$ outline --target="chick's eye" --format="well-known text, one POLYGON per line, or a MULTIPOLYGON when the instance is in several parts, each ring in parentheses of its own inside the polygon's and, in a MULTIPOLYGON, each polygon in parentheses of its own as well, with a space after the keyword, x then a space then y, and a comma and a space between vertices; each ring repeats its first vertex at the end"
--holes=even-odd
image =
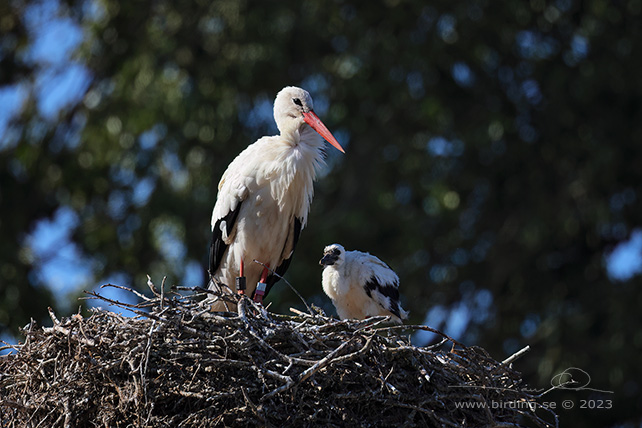
POLYGON ((303 106, 301 100, 298 98, 293 98, 293 102, 297 105, 301 107, 303 106))

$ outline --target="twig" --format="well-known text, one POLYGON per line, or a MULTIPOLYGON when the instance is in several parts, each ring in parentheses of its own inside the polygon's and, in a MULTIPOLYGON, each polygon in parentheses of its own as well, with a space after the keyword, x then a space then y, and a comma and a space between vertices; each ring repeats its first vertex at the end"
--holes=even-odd
POLYGON ((446 339, 453 344, 465 349, 466 346, 444 333, 440 331, 427 326, 421 325, 398 325, 394 326, 386 327, 375 329, 380 332, 384 331, 403 330, 417 330, 428 331, 436 334, 446 339))
POLYGON ((77 341, 91 347, 95 346, 96 342, 92 339, 88 339, 80 337, 76 334, 72 334, 71 330, 62 326, 61 324, 56 324, 50 328, 44 327, 43 330, 46 331, 54 331, 59 332, 66 336, 69 340, 73 338, 77 341))
POLYGON ((54 323, 54 325, 59 325, 60 323, 53 310, 51 307, 48 307, 48 312, 50 317, 54 323))
POLYGON ((7 346, 2 346, 0 347, 0 351, 4 351, 10 349, 12 349, 18 352, 19 352, 21 345, 14 345, 7 342, 3 340, 0 340, 0 343, 2 343, 7 346))
POLYGON ((530 346, 528 345, 516 352, 501 362, 501 365, 506 365, 511 363, 519 358, 525 354, 529 351, 530 351, 530 346))
POLYGON ((324 358, 320 360, 311 367, 305 370, 295 381, 291 380, 284 385, 263 396, 261 401, 265 401, 275 395, 303 382, 330 363, 333 362, 333 358, 354 341, 354 338, 349 341, 345 342, 337 348, 331 352, 324 358))
POLYGON ((258 264, 269 270, 272 274, 283 280, 295 293, 303 303, 311 315, 315 315, 314 314, 311 308, 302 296, 294 286, 288 281, 265 264, 255 259, 253 261, 258 264))
POLYGON ((140 298, 146 301, 150 301, 151 299, 143 294, 134 289, 127 287, 119 285, 111 284, 104 284, 99 288, 105 288, 110 287, 120 289, 134 294, 140 298))
POLYGON ((289 308, 290 311, 297 315, 305 317, 314 316, 307 313, 301 311, 295 308, 291 308, 293 307, 289 308))
POLYGON ((161 284, 160 299, 160 308, 163 309, 163 307, 165 300, 164 294, 165 284, 167 277, 168 276, 164 276, 161 284))

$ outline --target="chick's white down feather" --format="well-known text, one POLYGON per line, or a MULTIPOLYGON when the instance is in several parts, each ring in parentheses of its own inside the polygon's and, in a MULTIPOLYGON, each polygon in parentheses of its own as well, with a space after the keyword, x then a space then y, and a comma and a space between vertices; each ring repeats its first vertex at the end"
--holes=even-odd
POLYGON ((324 267, 322 277, 322 284, 324 292, 329 296, 337 310, 340 319, 363 319, 371 316, 390 315, 394 321, 400 323, 408 317, 408 313, 400 306, 398 289, 399 285, 399 278, 389 266, 378 258, 368 253, 357 251, 346 251, 340 244, 331 244, 324 249, 324 255, 320 262, 324 267))

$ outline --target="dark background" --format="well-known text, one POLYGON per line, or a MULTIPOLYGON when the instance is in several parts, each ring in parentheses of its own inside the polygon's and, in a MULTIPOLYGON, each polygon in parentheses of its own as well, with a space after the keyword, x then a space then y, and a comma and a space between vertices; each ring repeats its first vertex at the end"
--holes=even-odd
MULTIPOLYGON (((20 88, 23 100, 0 138, 0 330, 13 335, 32 318, 46 323, 48 304, 68 315, 78 305, 77 296, 109 279, 144 289, 148 272, 158 284, 165 274, 169 284, 203 281, 211 213, 219 179, 229 162, 253 140, 276 131, 271 115, 271 100, 284 85, 299 85, 312 92, 317 113, 346 149, 345 156, 330 148, 327 174, 319 177, 308 226, 304 231, 287 278, 307 299, 334 311, 321 289, 319 260, 323 246, 335 242, 378 255, 399 273, 404 306, 411 311, 411 321, 446 330, 468 345, 480 345, 500 361, 528 344, 532 350, 514 364, 531 387, 546 388, 554 376, 573 366, 590 374, 592 388, 609 391, 552 391, 542 401, 574 400, 575 409, 559 411, 562 426, 639 426, 642 283, 639 275, 609 276, 607 259, 617 245, 634 237, 642 222, 642 66, 642 1, 393 1, 378 2, 310 1, 79 1, 29 3, 18 0, 0 5, 0 87, 20 88), (32 16, 45 10, 81 33, 71 53, 53 66, 31 55, 48 20, 32 16), (65 253, 83 267, 86 274, 61 296, 43 265, 65 253), (54 74, 78 66, 77 86, 58 96, 66 101, 51 113, 43 99, 63 86, 54 74), (39 227, 67 218, 66 231, 43 251, 36 251, 39 227), (612 409, 578 409, 583 400, 612 400, 612 409)), ((275 312, 302 305, 285 284, 279 283, 268 298, 275 312)), ((65 41, 65 25, 47 43, 65 41)))

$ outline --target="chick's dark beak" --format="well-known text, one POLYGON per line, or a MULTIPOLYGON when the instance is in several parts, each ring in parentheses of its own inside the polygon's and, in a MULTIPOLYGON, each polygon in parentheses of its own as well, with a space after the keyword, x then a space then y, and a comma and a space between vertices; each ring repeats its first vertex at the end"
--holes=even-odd
POLYGON ((338 257, 332 254, 325 254, 321 260, 319 262, 320 265, 325 266, 333 265, 336 261, 338 257))

